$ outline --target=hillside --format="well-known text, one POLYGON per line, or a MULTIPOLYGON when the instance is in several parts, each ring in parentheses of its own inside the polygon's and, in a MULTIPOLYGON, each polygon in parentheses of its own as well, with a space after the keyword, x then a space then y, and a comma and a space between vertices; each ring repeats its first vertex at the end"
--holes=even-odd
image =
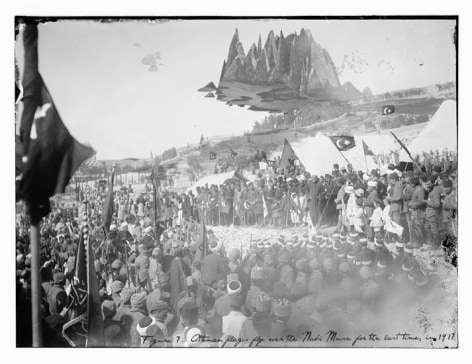
POLYGON ((309 114, 309 120, 305 120, 307 126, 300 126, 300 122, 295 129, 292 121, 291 126, 278 130, 262 131, 241 136, 233 137, 208 143, 193 156, 201 163, 210 165, 226 163, 230 164, 243 165, 251 159, 257 150, 264 150, 268 155, 281 150, 285 139, 291 142, 309 136, 313 136, 320 132, 329 135, 353 135, 373 132, 382 133, 394 128, 396 133, 407 145, 416 136, 435 113, 444 100, 443 94, 429 95, 408 97, 385 100, 378 100, 370 102, 356 102, 345 108, 338 109, 337 114, 345 110, 342 114, 327 120, 320 121, 313 113, 309 114), (393 104, 395 108, 395 113, 389 115, 381 116, 380 111, 384 104, 393 104), (210 151, 217 154, 217 159, 209 162, 209 155, 210 151), (230 149, 238 153, 236 160, 230 159, 230 149))

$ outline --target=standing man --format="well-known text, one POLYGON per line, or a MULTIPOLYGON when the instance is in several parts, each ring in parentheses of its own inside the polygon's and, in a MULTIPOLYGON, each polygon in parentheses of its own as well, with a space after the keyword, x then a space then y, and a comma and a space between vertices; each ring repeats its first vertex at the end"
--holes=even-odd
POLYGON ((403 198, 403 186, 396 172, 394 172, 389 175, 388 179, 390 187, 388 192, 388 196, 386 198, 390 203, 390 217, 395 223, 400 224, 400 216, 402 208, 403 198))
POLYGON ((432 189, 428 196, 426 202, 427 206, 425 212, 425 227, 428 247, 434 250, 440 248, 438 232, 439 228, 440 221, 441 195, 440 187, 435 185, 436 180, 436 176, 431 176, 429 181, 425 185, 427 189, 432 189))
POLYGON ((453 189, 452 181, 448 179, 442 183, 443 189, 443 222, 448 233, 453 236, 457 237, 456 217, 457 217, 457 191, 453 189))
POLYGON ((426 206, 426 195, 427 193, 423 187, 420 183, 420 179, 416 176, 410 177, 410 183, 414 189, 412 195, 411 200, 409 204, 411 215, 412 220, 413 242, 413 248, 418 248, 422 246, 424 242, 424 236, 423 232, 424 226, 424 214, 426 206))
POLYGON ((404 198, 402 209, 402 214, 405 218, 407 224, 409 241, 412 242, 414 241, 413 232, 412 216, 411 216, 409 207, 415 188, 410 182, 412 176, 408 175, 405 178, 405 183, 403 192, 404 198))

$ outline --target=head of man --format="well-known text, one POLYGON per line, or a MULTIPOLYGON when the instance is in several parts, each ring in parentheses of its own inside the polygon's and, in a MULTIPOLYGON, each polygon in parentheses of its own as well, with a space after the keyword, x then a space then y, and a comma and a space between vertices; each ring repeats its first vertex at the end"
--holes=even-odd
POLYGON ((158 321, 160 322, 164 322, 167 317, 168 311, 168 305, 165 301, 159 300, 157 300, 151 304, 150 310, 149 310, 151 315, 158 321))

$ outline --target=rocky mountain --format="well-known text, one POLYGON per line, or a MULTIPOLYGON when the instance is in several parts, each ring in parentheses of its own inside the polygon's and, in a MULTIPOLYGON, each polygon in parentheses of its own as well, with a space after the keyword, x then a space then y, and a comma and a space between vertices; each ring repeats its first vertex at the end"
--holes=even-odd
POLYGON ((367 98, 367 97, 371 97, 373 96, 373 92, 372 91, 369 87, 365 87, 362 92, 363 96, 367 98))
POLYGON ((350 82, 347 82, 343 84, 342 87, 345 93, 345 98, 349 100, 356 100, 361 99, 363 98, 363 94, 350 82))
POLYGON ((250 85, 261 86, 276 85, 283 88, 285 93, 288 89, 300 96, 314 97, 319 100, 328 101, 350 101, 362 98, 362 93, 350 83, 341 85, 333 62, 327 50, 315 41, 309 30, 301 29, 300 34, 293 33, 286 36, 281 32, 277 36, 271 30, 263 47, 260 36, 257 44, 253 43, 246 55, 240 40, 237 28, 231 41, 227 58, 224 62, 221 74, 220 82, 236 82, 250 85))

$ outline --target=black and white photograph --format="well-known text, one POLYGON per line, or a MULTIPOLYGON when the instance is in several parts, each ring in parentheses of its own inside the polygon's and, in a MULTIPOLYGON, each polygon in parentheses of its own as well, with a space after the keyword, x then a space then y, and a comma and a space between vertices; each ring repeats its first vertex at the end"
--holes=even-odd
MULTIPOLYGON (((15 213, 10 205, 9 214, 15 218, 15 278, 11 272, 4 277, 15 284, 15 348, 203 348, 226 349, 303 348, 382 348, 457 349, 459 345, 458 227, 467 228, 467 219, 458 219, 459 131, 462 127, 458 117, 459 15, 424 15, 387 15, 225 16, 102 16, 14 15, 14 53, 8 64, 15 76, 14 105, 6 116, 15 129, 15 213)), ((14 260, 9 246, 7 260, 14 260)))

